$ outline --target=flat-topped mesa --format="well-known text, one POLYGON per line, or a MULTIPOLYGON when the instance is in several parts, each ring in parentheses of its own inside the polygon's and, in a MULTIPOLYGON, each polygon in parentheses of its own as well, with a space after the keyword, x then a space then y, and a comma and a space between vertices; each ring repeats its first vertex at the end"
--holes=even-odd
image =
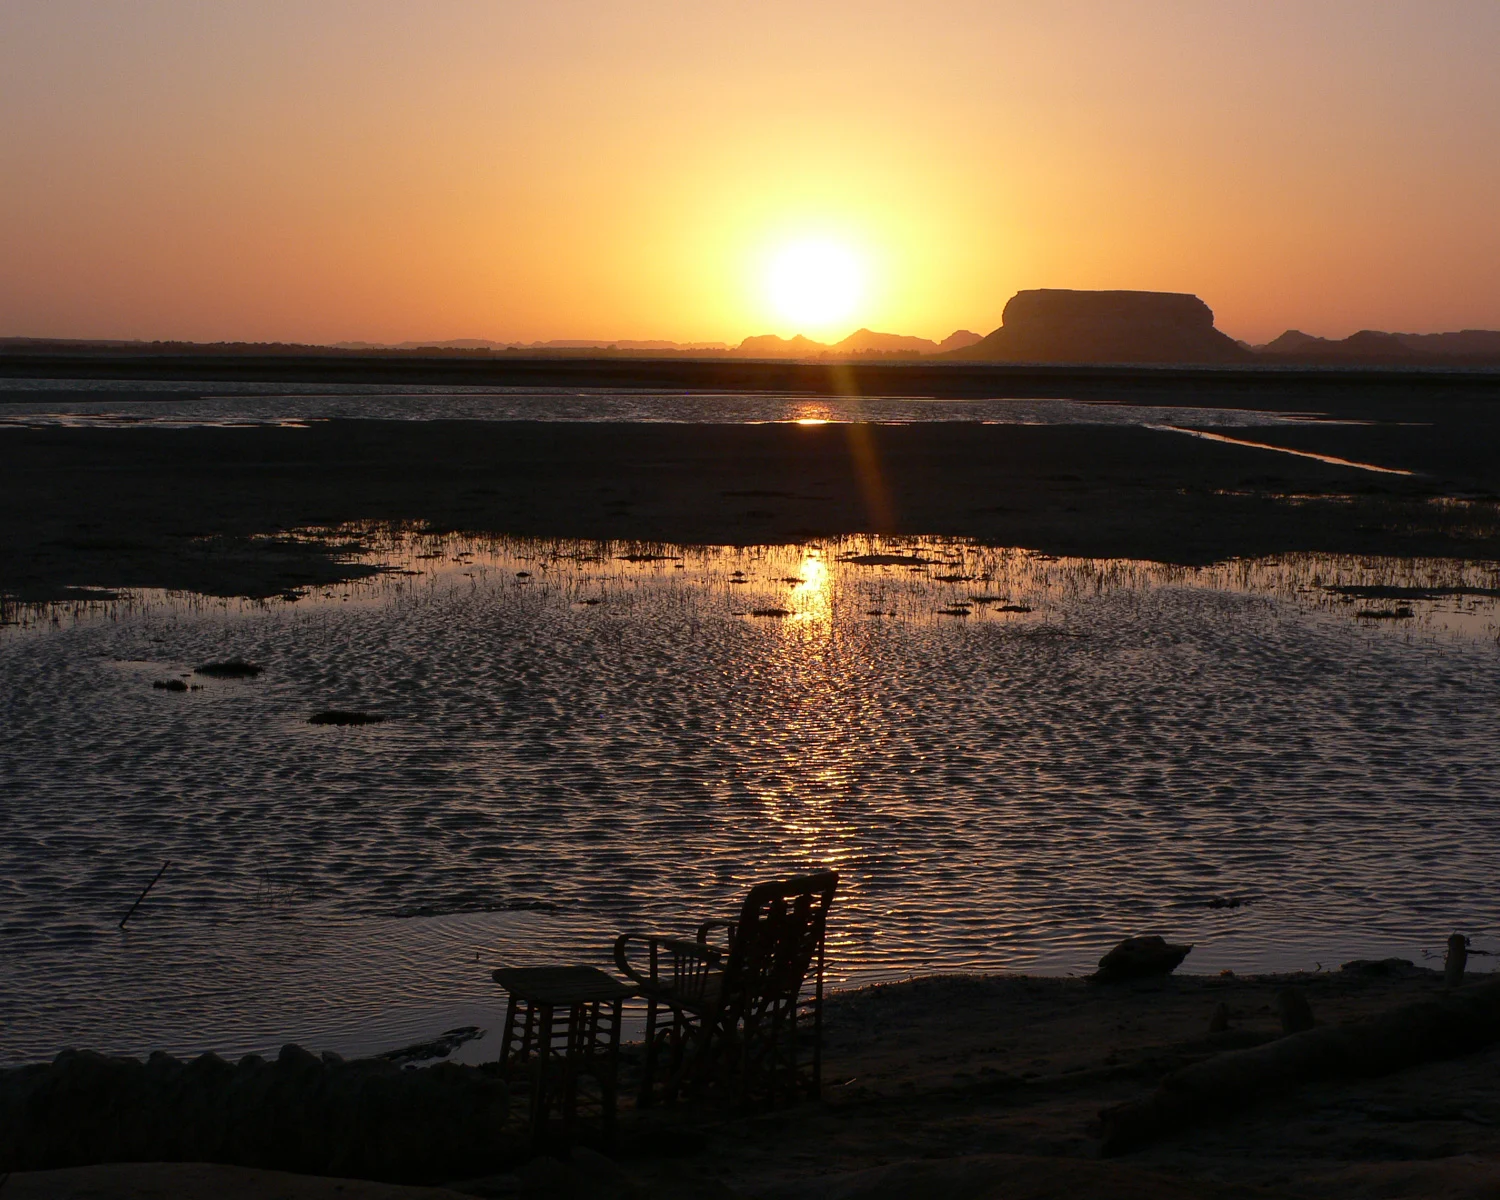
POLYGON ((1035 289, 1018 292, 1005 306, 1002 326, 975 344, 950 353, 953 358, 1043 362, 1093 362, 1212 363, 1245 361, 1251 352, 1214 328, 1212 310, 1195 295, 1136 291, 1079 291, 1059 289, 1035 289))

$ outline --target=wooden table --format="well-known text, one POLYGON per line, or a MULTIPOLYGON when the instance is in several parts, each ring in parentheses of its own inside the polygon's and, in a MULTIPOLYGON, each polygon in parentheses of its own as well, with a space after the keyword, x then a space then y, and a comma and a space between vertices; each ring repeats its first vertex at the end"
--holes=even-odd
POLYGON ((499 1064, 503 1077, 529 1076, 533 1147, 541 1150, 547 1141, 552 1108, 558 1109, 564 1144, 572 1144, 587 1109, 597 1111, 601 1140, 607 1144, 613 1134, 616 1110, 622 1001, 635 994, 635 989, 601 970, 586 965, 494 969, 492 979, 509 993, 499 1064), (589 1095, 579 1085, 586 1079, 592 1079, 594 1094, 589 1095))

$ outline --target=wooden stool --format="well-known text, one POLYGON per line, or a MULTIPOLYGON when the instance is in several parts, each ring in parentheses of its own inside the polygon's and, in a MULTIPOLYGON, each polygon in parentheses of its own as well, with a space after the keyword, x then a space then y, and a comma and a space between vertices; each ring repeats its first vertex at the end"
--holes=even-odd
POLYGON ((502 1076, 529 1075, 533 1148, 544 1147, 551 1108, 558 1108, 565 1144, 571 1144, 580 1118, 580 1103, 597 1109, 602 1138, 607 1142, 614 1133, 622 1004, 636 990, 597 968, 585 966, 552 966, 548 967, 495 969, 491 978, 509 993, 499 1065, 502 1076), (591 1077, 597 1089, 597 1097, 582 1097, 579 1083, 584 1076, 591 1077))

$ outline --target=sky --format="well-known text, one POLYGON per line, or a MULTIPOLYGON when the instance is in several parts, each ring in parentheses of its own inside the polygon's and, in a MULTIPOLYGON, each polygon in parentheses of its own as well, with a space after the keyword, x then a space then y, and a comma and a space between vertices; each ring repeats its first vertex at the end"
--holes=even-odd
POLYGON ((1500 324, 1500 2, 1166 0, 678 3, 661 0, 301 0, 0 0, 0 336, 280 341, 602 338, 732 342, 766 332, 838 338, 859 326, 929 337, 997 328, 1006 299, 1021 287, 1132 288, 1194 292, 1214 309, 1221 330, 1260 343, 1291 327, 1331 337, 1368 327, 1417 333, 1500 324), (786 303, 787 263, 844 263, 824 307, 786 303))

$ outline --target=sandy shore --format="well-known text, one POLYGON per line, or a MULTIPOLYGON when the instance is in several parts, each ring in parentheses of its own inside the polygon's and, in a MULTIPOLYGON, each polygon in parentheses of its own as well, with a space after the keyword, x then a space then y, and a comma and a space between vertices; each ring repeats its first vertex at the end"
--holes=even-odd
MULTIPOLYGON (((1346 1197, 1500 1195, 1500 1048, 1376 1079, 1309 1086, 1119 1159, 1098 1163, 1100 1110, 1149 1092, 1167 1072, 1226 1051, 1279 1038, 1275 993, 1290 985, 1303 989, 1320 1024, 1353 1021, 1442 993, 1437 972, 1413 970, 1396 975, 1338 970, 1287 977, 1183 976, 1114 987, 1096 987, 1078 979, 1006 977, 939 978, 849 993, 830 1005, 825 1105, 706 1129, 702 1167, 741 1194, 793 1200, 896 1195, 902 1178, 908 1194, 1057 1195, 1081 1185, 1083 1195, 1174 1195, 1170 1189, 1131 1191, 1133 1172, 1150 1172, 1179 1182, 1187 1196, 1264 1195, 1346 1197), (993 1154, 1053 1163, 1054 1173, 1032 1164, 1032 1186, 997 1186, 1014 1171, 983 1164, 993 1154), (896 1173, 887 1187, 873 1174, 851 1192, 836 1177, 883 1168, 896 1173), (1209 1034, 1209 1022, 1220 1003, 1231 1013, 1228 1032, 1209 1034), (1492 1190, 1467 1192, 1457 1184, 1473 1177, 1492 1190)), ((648 1160, 625 1164, 648 1179, 665 1164, 648 1160)))
MULTIPOLYGON (((869 1200, 910 1196, 1036 1200, 1056 1196, 1227 1200, 1257 1197, 1337 1199, 1500 1196, 1500 1047, 1380 1077, 1294 1086, 1233 1116, 1205 1123, 1122 1158, 1099 1160, 1100 1110, 1147 1093, 1170 1071, 1282 1036, 1274 998, 1286 986, 1303 990, 1320 1025, 1353 1022, 1443 993, 1434 970, 1337 970, 1271 977, 1191 976, 1099 988, 1079 979, 1006 976, 929 978, 836 995, 829 1004, 824 1102, 749 1118, 723 1119, 686 1107, 637 1113, 627 1105, 612 1162, 586 1152, 566 1167, 545 1160, 486 1178, 448 1181, 453 1193, 560 1200, 571 1196, 803 1200, 869 1200), (1221 1003, 1230 1013, 1230 1029, 1210 1034, 1209 1021, 1221 1003)), ((5 1197, 199 1195, 321 1197, 335 1194, 384 1200, 435 1193, 225 1168, 130 1165, 16 1174, 5 1197)))

